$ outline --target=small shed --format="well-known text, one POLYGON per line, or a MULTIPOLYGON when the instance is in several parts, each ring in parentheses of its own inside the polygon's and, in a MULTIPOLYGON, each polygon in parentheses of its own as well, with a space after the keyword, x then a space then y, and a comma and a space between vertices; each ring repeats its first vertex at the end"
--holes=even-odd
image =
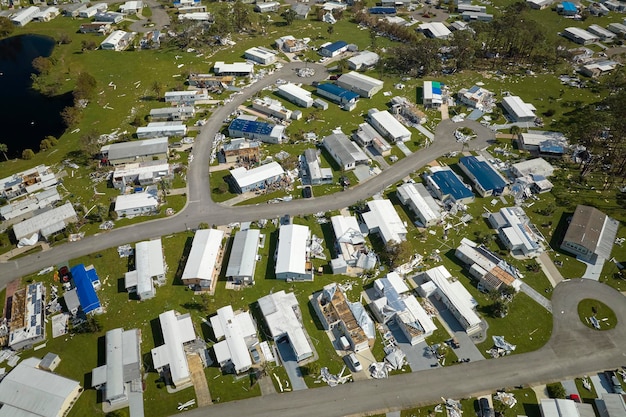
POLYGON ((58 366, 61 360, 61 359, 57 354, 50 352, 43 357, 39 364, 39 368, 43 370, 53 372, 58 366))

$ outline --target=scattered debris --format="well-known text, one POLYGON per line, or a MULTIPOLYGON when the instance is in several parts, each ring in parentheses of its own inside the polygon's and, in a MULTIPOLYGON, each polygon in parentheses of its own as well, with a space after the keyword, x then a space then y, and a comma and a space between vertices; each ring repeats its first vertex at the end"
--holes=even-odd
POLYGON ((514 394, 510 393, 502 392, 497 392, 493 397, 494 399, 499 401, 501 402, 510 408, 512 408, 517 404, 517 400, 515 398, 514 394))
POLYGON ((459 401, 451 399, 446 399, 445 404, 446 409, 449 417, 461 417, 463 412, 462 409, 461 403, 459 401))
POLYGON ((134 251, 129 243, 124 245, 118 246, 117 250, 120 258, 125 258, 130 256, 133 255, 134 251))
POLYGON ((384 362, 375 362, 371 364, 369 368, 370 374, 374 379, 383 379, 388 377, 388 365, 384 362))
POLYGON ((336 386, 340 384, 343 384, 349 381, 351 377, 351 375, 342 376, 347 366, 344 365, 339 375, 335 375, 330 373, 327 367, 322 367, 320 372, 320 376, 318 378, 325 382, 332 387, 336 386))
POLYGON ((106 221, 99 225, 99 229, 102 230, 111 230, 114 226, 114 225, 113 221, 109 221, 106 221))

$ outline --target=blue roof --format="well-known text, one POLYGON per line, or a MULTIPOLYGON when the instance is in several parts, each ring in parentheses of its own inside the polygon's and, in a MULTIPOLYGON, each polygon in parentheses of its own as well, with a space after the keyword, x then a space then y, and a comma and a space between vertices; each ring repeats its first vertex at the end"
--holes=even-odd
POLYGON ((460 200, 465 198, 469 198, 474 196, 473 192, 450 170, 435 171, 431 176, 432 179, 440 189, 443 195, 450 195, 456 200, 460 200))
POLYGON ((99 300, 93 285, 93 282, 99 280, 95 270, 95 269, 87 271, 82 263, 71 268, 71 274, 76 288, 77 294, 82 310, 86 314, 101 307, 99 300))
POLYGON ((347 46, 347 43, 344 41, 337 41, 333 43, 324 47, 323 49, 327 50, 330 52, 334 52, 338 50, 347 46))
POLYGON ((324 91, 339 97, 343 100, 350 101, 359 98, 359 94, 353 92, 342 88, 334 84, 330 83, 324 83, 322 84, 318 84, 317 89, 324 91))
POLYGON ((269 135, 271 132, 274 126, 268 123, 249 120, 245 119, 238 118, 233 120, 229 126, 229 130, 240 131, 245 133, 249 133, 261 135, 269 135))
POLYGON ((488 190, 495 191, 502 190, 506 187, 507 183, 494 169, 488 162, 479 160, 474 156, 467 156, 460 159, 459 163, 463 165, 474 177, 477 183, 485 190, 490 191, 488 190))
POLYGON ((369 9, 369 13, 372 14, 396 14, 396 8, 392 7, 372 7, 370 8, 369 9))
POLYGON ((559 142, 547 140, 548 141, 541 142, 539 145, 539 152, 544 153, 561 154, 565 153, 565 149, 559 142))
POLYGON ((577 9, 576 5, 572 2, 562 2, 561 5, 564 11, 577 11, 577 9))

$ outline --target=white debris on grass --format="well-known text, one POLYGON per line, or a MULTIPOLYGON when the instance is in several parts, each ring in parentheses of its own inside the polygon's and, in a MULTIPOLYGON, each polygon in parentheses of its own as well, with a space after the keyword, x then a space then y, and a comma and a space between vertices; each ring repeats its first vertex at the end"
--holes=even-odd
POLYGON ((462 409, 461 403, 459 401, 451 399, 446 399, 445 404, 446 409, 449 417, 461 417, 463 412, 462 409))
POLYGON ((512 408, 517 404, 517 400, 515 398, 514 394, 510 393, 502 392, 497 392, 495 396, 493 398, 501 402, 510 408, 512 408))
POLYGON ((347 366, 344 365, 341 371, 338 375, 331 374, 326 366, 320 369, 320 375, 317 379, 327 383, 329 386, 333 387, 338 385, 343 384, 349 381, 351 377, 351 375, 342 376, 347 366))
POLYGON ((39 271, 37 275, 45 275, 43 274, 51 273, 54 269, 55 268, 51 266, 46 268, 45 268, 39 271))
POLYGON ((389 365, 384 362, 375 362, 371 364, 369 368, 370 374, 374 379, 383 379, 388 377, 388 370, 389 372, 388 366, 389 365))
POLYGON ((130 244, 126 244, 124 245, 118 246, 117 250, 120 258, 125 258, 131 256, 134 252, 130 244))

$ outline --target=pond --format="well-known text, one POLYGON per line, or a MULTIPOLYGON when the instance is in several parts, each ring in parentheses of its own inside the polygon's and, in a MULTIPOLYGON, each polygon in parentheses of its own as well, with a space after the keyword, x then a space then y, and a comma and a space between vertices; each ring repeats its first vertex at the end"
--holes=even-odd
POLYGON ((61 136, 65 129, 60 113, 64 107, 72 105, 72 97, 71 93, 53 97, 47 97, 32 89, 31 74, 35 72, 32 66, 33 59, 40 56, 46 57, 50 56, 55 46, 54 38, 38 35, 22 35, 0 40, 0 88, 2 99, 0 103, 0 114, 3 121, 3 127, 0 131, 0 142, 8 145, 8 157, 19 157, 23 149, 30 148, 37 152, 41 140, 49 135, 57 137, 61 136))

